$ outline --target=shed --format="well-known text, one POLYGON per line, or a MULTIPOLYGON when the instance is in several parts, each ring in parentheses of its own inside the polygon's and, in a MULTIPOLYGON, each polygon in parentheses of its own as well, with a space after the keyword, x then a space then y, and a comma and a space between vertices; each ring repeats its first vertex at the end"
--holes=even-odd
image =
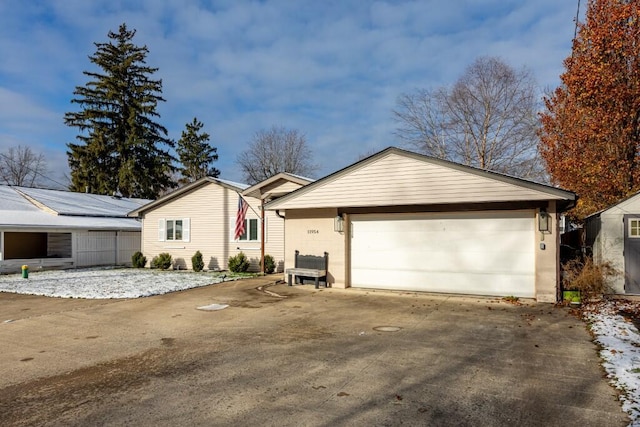
POLYGON ((640 192, 629 197, 606 209, 591 215, 585 219, 585 246, 592 251, 594 262, 609 262, 620 274, 613 278, 613 289, 615 293, 624 294, 640 294, 640 192))
POLYGON ((576 195, 569 191, 422 155, 391 147, 269 203, 264 208, 285 212, 285 268, 293 267, 294 252, 311 255, 329 254, 328 281, 332 286, 499 296, 533 297, 540 301, 555 302, 558 297, 559 259, 558 215, 575 204, 576 195))

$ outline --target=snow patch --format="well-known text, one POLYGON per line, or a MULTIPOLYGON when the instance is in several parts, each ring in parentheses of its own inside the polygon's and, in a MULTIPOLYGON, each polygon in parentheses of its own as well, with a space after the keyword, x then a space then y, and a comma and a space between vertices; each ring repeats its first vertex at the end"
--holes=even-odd
POLYGON ((187 271, 168 271, 126 268, 111 268, 109 269, 84 269, 30 272, 28 279, 23 279, 20 274, 0 275, 0 292, 5 292, 67 298, 103 299, 136 298, 163 294, 237 279, 226 273, 199 272, 187 271))
POLYGON ((211 311, 216 311, 224 309, 230 306, 227 304, 214 304, 216 303, 205 306, 197 307, 198 310, 211 311))
POLYGON ((620 314, 621 311, 636 313, 640 312, 640 304, 627 301, 605 301, 600 303, 587 306, 583 313, 586 320, 590 323, 590 327, 595 336, 595 342, 601 346, 600 356, 603 361, 603 366, 611 383, 621 392, 620 397, 624 411, 628 413, 631 419, 630 426, 640 426, 640 334, 632 322, 620 314))

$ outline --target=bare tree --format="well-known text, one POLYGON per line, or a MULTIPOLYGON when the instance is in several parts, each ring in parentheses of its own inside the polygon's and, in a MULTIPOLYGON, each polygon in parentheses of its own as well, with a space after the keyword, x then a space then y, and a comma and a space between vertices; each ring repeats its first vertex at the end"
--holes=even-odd
POLYGON ((405 144, 425 154, 477 167, 540 181, 547 180, 537 148, 537 104, 535 80, 527 69, 516 70, 498 58, 490 57, 480 57, 470 65, 451 88, 440 88, 433 90, 420 89, 413 93, 400 95, 393 114, 399 125, 395 133, 405 144))
POLYGON ((312 176, 318 168, 313 162, 312 152, 307 143, 305 135, 294 129, 287 129, 283 127, 274 126, 269 129, 257 131, 247 149, 238 155, 237 162, 241 168, 246 182, 251 185, 261 181, 281 172, 286 172, 299 175, 312 176))
POLYGON ((33 187, 43 177, 46 172, 46 163, 43 153, 37 154, 32 151, 29 146, 19 146, 15 147, 11 147, 5 152, 0 154, 0 179, 9 185, 33 187))

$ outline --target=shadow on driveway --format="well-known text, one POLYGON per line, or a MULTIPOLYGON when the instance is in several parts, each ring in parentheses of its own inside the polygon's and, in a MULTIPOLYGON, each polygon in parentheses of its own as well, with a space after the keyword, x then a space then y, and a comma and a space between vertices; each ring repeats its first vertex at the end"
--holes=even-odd
MULTIPOLYGON (((274 283, 264 278, 215 285, 162 296, 74 306, 59 305, 34 317, 26 316, 0 326, 0 425, 375 425, 559 425, 602 426, 626 425, 628 420, 599 367, 596 349, 582 323, 563 310, 547 304, 513 305, 493 299, 326 289, 316 290, 311 286, 272 286, 268 288, 284 299, 256 290, 257 286, 274 283), (200 311, 196 307, 213 303, 230 304, 228 309, 210 312, 200 311)), ((0 307, 24 307, 26 299, 8 300, 1 294, 0 307)), ((47 298, 40 298, 32 304, 48 305, 47 298)))

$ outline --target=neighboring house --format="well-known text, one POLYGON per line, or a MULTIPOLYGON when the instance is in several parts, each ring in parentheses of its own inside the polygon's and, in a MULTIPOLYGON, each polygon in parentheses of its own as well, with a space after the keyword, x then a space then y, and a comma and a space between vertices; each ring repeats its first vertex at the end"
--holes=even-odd
POLYGON ((620 274, 613 279, 613 289, 615 293, 626 294, 640 294, 640 192, 604 210, 585 218, 585 246, 591 249, 595 263, 609 262, 620 274))
POLYGON ((312 180, 285 173, 281 173, 253 186, 210 177, 206 177, 178 189, 157 200, 130 212, 130 216, 139 217, 142 221, 142 251, 149 261, 159 254, 165 252, 170 253, 176 269, 191 269, 191 257, 198 251, 202 252, 206 270, 226 270, 228 266, 228 259, 242 251, 251 262, 251 271, 259 271, 262 246, 264 244, 264 253, 273 256, 278 271, 282 271, 284 263, 284 220, 275 212, 267 212, 263 222, 261 216, 261 204, 308 184, 312 180), (245 222, 245 234, 236 240, 234 235, 236 218, 240 193, 250 206, 247 212, 245 222))
POLYGON ((558 299, 559 259, 558 215, 575 204, 576 195, 568 191, 417 154, 395 148, 389 148, 267 204, 265 209, 279 211, 285 215, 285 268, 293 267, 295 250, 305 255, 320 255, 328 251, 328 281, 332 286, 502 296, 532 297, 549 303, 558 299))
POLYGON ((27 264, 31 270, 51 268, 83 267, 109 265, 129 265, 134 252, 140 249, 140 222, 126 216, 129 211, 149 202, 149 200, 120 198, 56 190, 40 189, 0 185, 0 269, 4 273, 20 271, 22 265, 27 264))

